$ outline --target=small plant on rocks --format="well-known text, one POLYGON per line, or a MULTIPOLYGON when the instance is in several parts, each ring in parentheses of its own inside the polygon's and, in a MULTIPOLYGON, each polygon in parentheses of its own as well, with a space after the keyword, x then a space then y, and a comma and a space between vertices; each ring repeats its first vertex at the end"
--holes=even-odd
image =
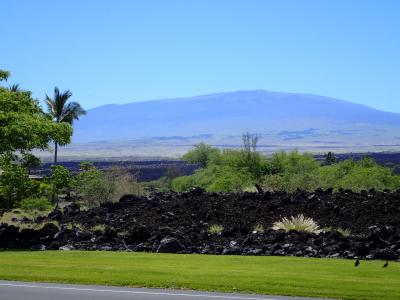
POLYGON ((305 217, 304 215, 300 214, 300 215, 289 217, 291 218, 284 218, 274 223, 272 228, 275 230, 281 230, 281 229, 287 232, 291 231, 289 230, 294 230, 300 232, 306 232, 315 233, 317 234, 321 232, 321 230, 316 222, 311 218, 305 217))
POLYGON ((222 225, 215 224, 211 226, 210 227, 208 230, 209 233, 213 235, 219 235, 223 232, 224 228, 222 225))
POLYGON ((341 235, 345 237, 349 237, 351 234, 351 230, 343 228, 340 228, 336 229, 341 235))
POLYGON ((340 227, 338 228, 328 227, 324 227, 322 230, 322 232, 331 232, 335 231, 339 233, 343 236, 345 237, 349 237, 351 234, 351 230, 349 229, 344 228, 340 227))
POLYGON ((103 224, 98 224, 94 226, 91 229, 92 232, 97 232, 95 231, 104 232, 106 227, 104 224, 103 224))
POLYGON ((265 230, 263 225, 261 224, 256 224, 253 228, 253 232, 254 234, 259 233, 264 233, 265 230))

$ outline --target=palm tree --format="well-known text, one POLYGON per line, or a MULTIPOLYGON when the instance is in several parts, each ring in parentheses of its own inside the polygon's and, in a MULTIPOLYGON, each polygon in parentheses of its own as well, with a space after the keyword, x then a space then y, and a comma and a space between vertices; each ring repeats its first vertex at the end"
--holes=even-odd
POLYGON ((15 92, 21 91, 21 90, 19 86, 19 84, 12 84, 14 85, 10 85, 8 89, 10 90, 8 91, 15 92))
MULTIPOLYGON (((67 103, 68 99, 73 95, 69 90, 67 90, 61 93, 57 87, 55 87, 54 92, 54 99, 50 98, 46 93, 45 103, 47 104, 48 112, 52 117, 56 123, 60 123, 65 122, 72 125, 74 120, 79 120, 79 117, 86 114, 86 112, 81 106, 78 102, 73 102, 67 103)), ((55 145, 54 160, 54 164, 58 163, 57 162, 58 146, 58 142, 54 141, 55 145)))

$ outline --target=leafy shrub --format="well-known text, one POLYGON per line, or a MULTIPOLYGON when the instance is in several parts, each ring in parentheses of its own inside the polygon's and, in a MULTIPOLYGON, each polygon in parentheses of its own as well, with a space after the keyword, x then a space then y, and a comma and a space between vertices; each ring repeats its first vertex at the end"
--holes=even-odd
POLYGON ((291 174, 295 174, 312 173, 320 167, 320 163, 314 159, 312 155, 308 153, 300 153, 296 150, 287 153, 283 151, 273 154, 270 162, 271 174, 286 173, 291 174))
POLYGON ((278 221, 273 224, 273 229, 275 230, 279 230, 281 229, 286 231, 287 232, 291 231, 289 230, 294 230, 300 232, 320 233, 321 231, 317 223, 311 218, 305 217, 304 215, 300 214, 300 215, 289 217, 291 218, 283 218, 282 220, 278 221))
POLYGON ((213 235, 219 235, 223 232, 224 228, 222 225, 214 224, 209 227, 208 232, 213 235))
POLYGON ((323 188, 327 188, 331 187, 336 190, 340 188, 350 189, 356 192, 373 188, 377 190, 385 190, 383 189, 395 190, 400 188, 400 176, 394 174, 392 169, 376 164, 371 158, 365 158, 360 161, 353 161, 351 158, 342 162, 328 166, 323 167, 318 170, 318 176, 320 179, 320 186, 323 188))
POLYGON ((58 199, 58 194, 65 192, 69 194, 73 183, 73 180, 70 171, 66 168, 60 165, 52 165, 51 168, 51 173, 50 177, 46 180, 51 188, 52 192, 52 202, 56 204, 58 207, 59 197, 58 199))
POLYGON ((260 180, 263 176, 269 172, 269 165, 267 160, 264 156, 259 153, 246 150, 224 150, 221 156, 220 160, 219 165, 233 169, 237 172, 247 174, 251 177, 252 181, 256 182, 260 180))
POLYGON ((0 203, 4 206, 11 208, 19 201, 23 198, 33 194, 34 196, 37 192, 37 185, 30 179, 26 169, 18 164, 12 163, 9 159, 5 159, 0 162, 1 175, 0 173, 0 201, 2 197, 6 203, 0 203))
POLYGON ((185 161, 198 163, 202 168, 196 171, 193 175, 174 178, 171 183, 164 186, 178 191, 184 191, 196 187, 201 187, 208 191, 216 192, 241 191, 254 191, 254 184, 260 184, 266 191, 280 191, 293 192, 299 189, 303 190, 312 191, 318 188, 350 189, 356 192, 373 188, 380 190, 388 189, 393 190, 400 189, 400 176, 394 174, 392 169, 376 164, 373 159, 367 157, 357 162, 350 159, 337 163, 333 153, 328 153, 326 160, 322 165, 310 153, 300 153, 296 151, 275 153, 269 160, 264 156, 256 151, 257 138, 247 133, 243 137, 244 144, 242 150, 226 150, 222 151, 204 144, 199 144, 184 156, 185 161))
POLYGON ((52 165, 51 168, 51 173, 50 177, 48 181, 51 185, 53 189, 56 193, 59 193, 66 189, 70 189, 71 187, 72 181, 72 177, 70 171, 66 168, 60 165, 52 165))
POLYGON ((321 186, 320 179, 317 174, 312 172, 313 173, 299 173, 295 174, 287 173, 270 175, 265 177, 263 182, 263 186, 264 190, 273 192, 282 191, 290 192, 294 192, 299 189, 302 190, 312 191, 316 189, 321 186))
POLYGON ((217 192, 221 191, 232 192, 238 192, 244 189, 249 186, 252 186, 254 183, 250 174, 245 172, 240 172, 235 169, 231 167, 222 166, 215 169, 215 177, 212 183, 207 186, 207 190, 211 192, 217 192))
POLYGON ((113 191, 113 185, 107 178, 106 174, 94 167, 85 169, 78 173, 74 181, 74 187, 75 191, 83 197, 83 200, 87 206, 91 207, 96 206, 111 199, 113 191))
POLYGON ((52 207, 51 203, 49 201, 46 197, 42 197, 40 198, 29 198, 23 199, 20 203, 19 207, 24 210, 27 211, 32 211, 36 210, 42 212, 50 210, 52 207))
POLYGON ((181 192, 183 191, 187 191, 195 187, 200 187, 207 190, 210 185, 215 181, 218 166, 211 166, 206 168, 196 170, 193 175, 177 177, 172 180, 171 186, 173 190, 181 192))
POLYGON ((197 164, 202 168, 206 167, 212 160, 218 160, 218 158, 220 154, 220 150, 216 148, 210 146, 204 143, 201 143, 194 145, 193 149, 189 151, 184 155, 183 155, 182 159, 188 163, 195 164, 197 164))

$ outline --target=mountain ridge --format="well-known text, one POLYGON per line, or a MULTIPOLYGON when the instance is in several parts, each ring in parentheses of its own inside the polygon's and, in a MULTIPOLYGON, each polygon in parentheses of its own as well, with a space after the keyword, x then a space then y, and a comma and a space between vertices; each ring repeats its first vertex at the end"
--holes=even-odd
POLYGON ((377 111, 394 114, 400 114, 400 113, 396 112, 389 111, 383 110, 367 105, 337 98, 309 93, 287 92, 281 92, 273 91, 262 89, 256 89, 252 90, 240 90, 228 92, 211 93, 185 97, 173 97, 157 99, 140 100, 126 103, 110 103, 90 108, 88 111, 94 110, 100 108, 111 106, 118 106, 118 107, 137 104, 140 103, 157 102, 161 101, 166 102, 191 101, 208 97, 239 93, 254 92, 263 92, 272 94, 293 95, 297 95, 311 97, 317 97, 323 99, 327 99, 327 101, 331 101, 341 103, 345 103, 357 105, 372 109, 377 111))
POLYGON ((321 131, 327 131, 331 129, 364 131, 377 135, 379 130, 385 133, 400 130, 400 113, 386 112, 364 105, 329 97, 310 94, 275 92, 258 89, 253 90, 217 93, 189 97, 171 98, 134 102, 123 104, 110 104, 97 107, 89 110, 87 115, 75 124, 74 142, 106 141, 159 136, 190 136, 204 134, 226 135, 239 134, 245 131, 258 132, 278 132, 284 130, 303 130, 309 128, 315 128, 321 131))

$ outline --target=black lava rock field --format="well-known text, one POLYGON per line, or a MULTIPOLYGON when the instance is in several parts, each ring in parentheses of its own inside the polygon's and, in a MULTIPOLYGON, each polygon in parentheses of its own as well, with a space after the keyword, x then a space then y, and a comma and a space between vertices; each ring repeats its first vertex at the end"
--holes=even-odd
POLYGON ((5 249, 115 250, 122 251, 140 251, 170 253, 231 254, 240 255, 285 255, 311 257, 331 257, 400 260, 400 190, 396 192, 379 192, 374 190, 357 193, 345 190, 334 193, 330 190, 326 191, 287 193, 207 193, 200 189, 184 193, 155 193, 147 197, 123 196, 118 203, 105 203, 98 207, 83 211, 75 204, 65 207, 63 211, 54 211, 46 218, 40 221, 46 224, 40 229, 23 229, 5 224, 0 225, 0 248, 5 249), (274 223, 284 217, 296 216, 300 214, 313 219, 320 227, 326 229, 318 233, 276 230, 271 229, 274 223), (58 221, 58 226, 48 221, 58 221))

